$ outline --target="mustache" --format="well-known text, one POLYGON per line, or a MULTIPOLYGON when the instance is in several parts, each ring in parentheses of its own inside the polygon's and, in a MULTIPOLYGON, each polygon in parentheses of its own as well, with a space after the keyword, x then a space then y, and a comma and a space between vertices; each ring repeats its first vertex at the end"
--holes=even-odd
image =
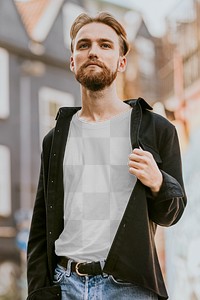
POLYGON ((103 63, 97 60, 89 60, 83 64, 82 67, 83 68, 85 68, 90 65, 96 65, 102 68, 104 68, 105 67, 103 63))

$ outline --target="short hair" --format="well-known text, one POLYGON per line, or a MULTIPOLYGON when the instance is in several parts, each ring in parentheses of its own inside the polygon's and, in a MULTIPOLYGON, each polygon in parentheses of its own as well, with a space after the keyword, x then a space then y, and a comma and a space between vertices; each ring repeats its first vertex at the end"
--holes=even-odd
POLYGON ((71 27, 70 33, 71 41, 71 50, 73 54, 74 47, 73 43, 79 30, 84 26, 91 23, 102 23, 109 26, 110 27, 116 32, 119 37, 120 53, 124 55, 128 54, 129 48, 129 44, 127 40, 127 35, 125 30, 123 26, 110 14, 106 12, 101 12, 96 15, 96 16, 92 17, 85 13, 82 13, 76 18, 71 27))

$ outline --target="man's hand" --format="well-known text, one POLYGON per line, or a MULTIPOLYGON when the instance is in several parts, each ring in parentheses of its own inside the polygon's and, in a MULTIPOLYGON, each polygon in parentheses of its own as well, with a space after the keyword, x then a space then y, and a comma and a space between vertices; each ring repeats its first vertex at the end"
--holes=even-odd
POLYGON ((163 179, 162 174, 159 169, 154 159, 152 154, 150 152, 142 150, 142 149, 135 148, 131 154, 129 156, 129 162, 128 164, 130 168, 129 167, 129 172, 134 175, 145 185, 150 188, 153 194, 155 195, 159 191, 162 184, 163 179))

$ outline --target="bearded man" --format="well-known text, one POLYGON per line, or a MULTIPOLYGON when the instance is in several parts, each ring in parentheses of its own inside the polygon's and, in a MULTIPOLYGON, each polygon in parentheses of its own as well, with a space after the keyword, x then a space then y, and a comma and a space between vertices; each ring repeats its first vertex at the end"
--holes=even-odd
POLYGON ((29 300, 51 299, 74 300, 147 300, 168 299, 156 252, 154 238, 157 225, 168 226, 175 224, 181 217, 186 204, 186 197, 183 184, 179 144, 175 127, 164 118, 152 112, 152 108, 142 98, 123 101, 117 96, 116 83, 117 74, 125 71, 129 46, 124 28, 114 17, 107 13, 99 13, 95 18, 83 13, 76 18, 71 29, 71 56, 70 67, 81 87, 82 107, 62 108, 58 111, 56 127, 44 137, 40 178, 33 214, 28 247, 28 272, 29 300))

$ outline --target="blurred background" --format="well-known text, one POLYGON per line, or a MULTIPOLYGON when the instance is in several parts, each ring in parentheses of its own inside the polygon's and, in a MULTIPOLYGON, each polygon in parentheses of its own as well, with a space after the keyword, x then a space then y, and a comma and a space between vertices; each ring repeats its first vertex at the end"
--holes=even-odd
POLYGON ((188 200, 188 205, 184 215, 177 225, 167 229, 159 228, 156 238, 159 256, 171 300, 200 300, 200 191, 198 187, 200 183, 200 9, 200 0, 139 0, 22 0, 0 0, 0 300, 25 300, 27 295, 26 272, 26 249, 30 223, 38 179, 42 138, 55 123, 55 118, 58 108, 62 106, 80 106, 79 86, 69 68, 70 48, 69 29, 76 16, 83 11, 93 13, 104 10, 112 13, 126 28, 131 48, 128 58, 127 71, 118 77, 118 94, 123 99, 142 97, 154 107, 154 111, 169 119, 177 128, 181 146, 184 178, 188 200))

